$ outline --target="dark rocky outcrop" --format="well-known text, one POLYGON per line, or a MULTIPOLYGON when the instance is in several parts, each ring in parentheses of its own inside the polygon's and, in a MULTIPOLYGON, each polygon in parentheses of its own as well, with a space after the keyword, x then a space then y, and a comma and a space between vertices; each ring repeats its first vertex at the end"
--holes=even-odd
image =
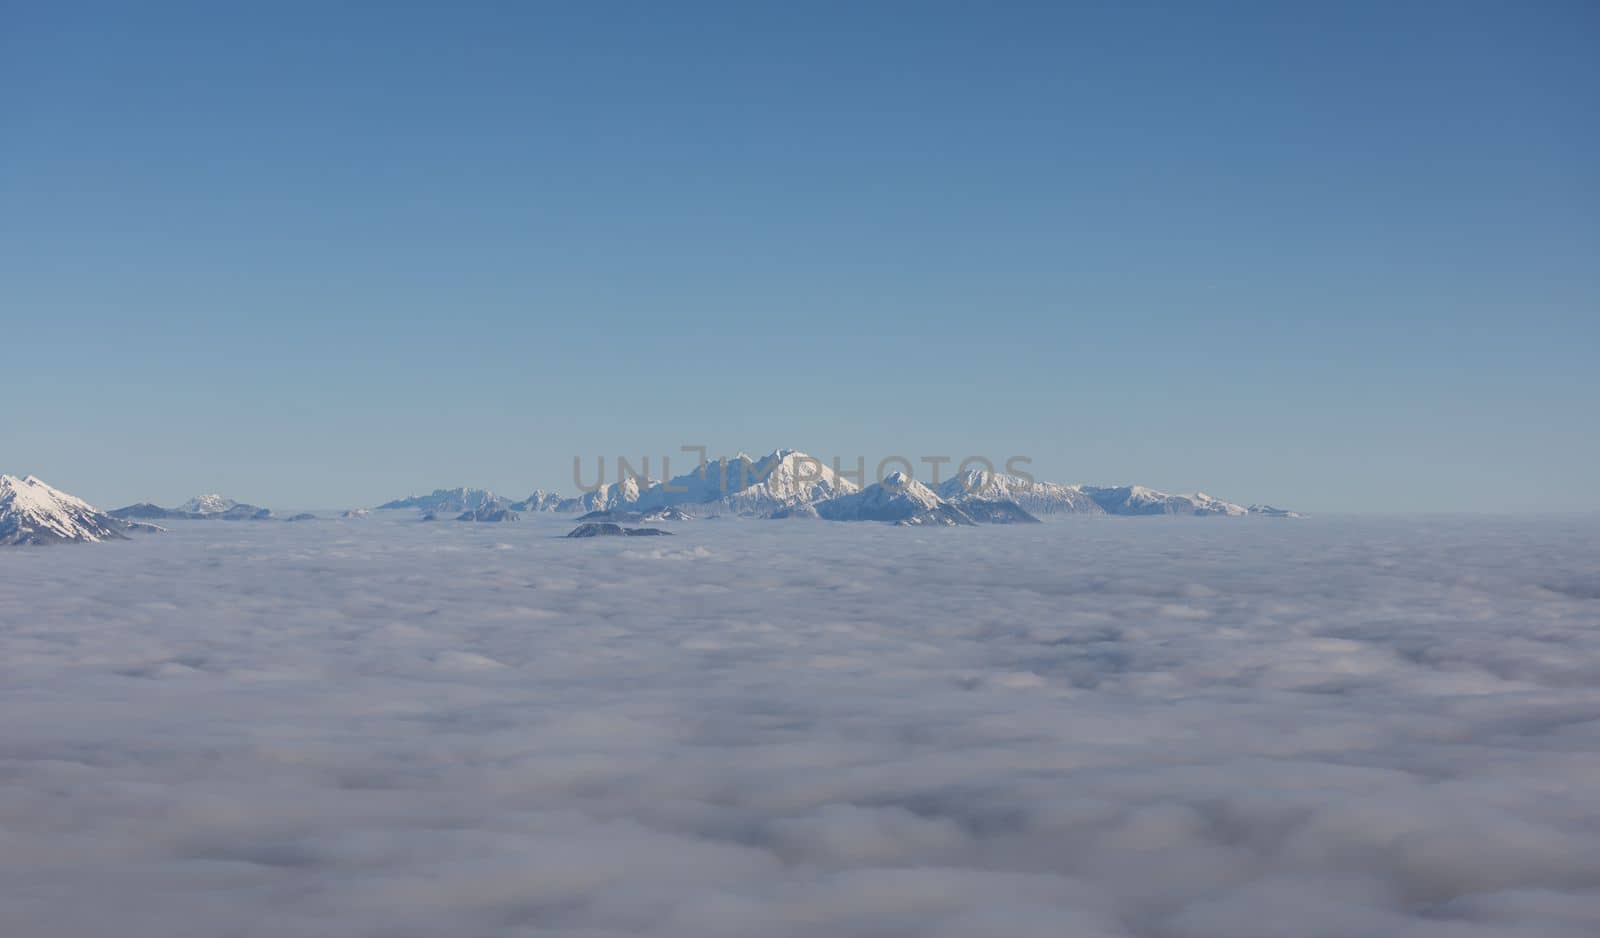
POLYGON ((626 528, 616 523, 604 522, 589 522, 580 525, 567 535, 568 538, 583 538, 613 536, 625 536, 629 537, 644 536, 671 536, 671 532, 653 528, 626 528))

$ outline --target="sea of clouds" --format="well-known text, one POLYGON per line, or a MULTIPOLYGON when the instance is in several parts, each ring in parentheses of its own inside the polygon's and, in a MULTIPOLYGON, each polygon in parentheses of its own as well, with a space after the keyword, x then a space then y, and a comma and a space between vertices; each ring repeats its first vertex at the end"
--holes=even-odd
POLYGON ((805 522, 695 521, 665 539, 558 540, 571 518, 479 525, 378 518, 297 524, 191 523, 129 543, 0 552, 0 933, 11 938, 218 938, 558 936, 971 936, 977 938, 1592 937, 1600 933, 1600 520, 1078 519, 1039 526, 928 530, 805 522))

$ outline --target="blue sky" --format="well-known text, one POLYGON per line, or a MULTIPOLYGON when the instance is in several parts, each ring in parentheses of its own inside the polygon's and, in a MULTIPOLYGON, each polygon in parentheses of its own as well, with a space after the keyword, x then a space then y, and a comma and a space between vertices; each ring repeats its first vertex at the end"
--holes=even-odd
POLYGON ((571 458, 797 446, 820 455, 1029 455, 1040 478, 1134 482, 1326 511, 1600 509, 1597 350, 1600 346, 1600 11, 1577 2, 1344 4, 593 4, 30 4, 9 9, 0 39, 0 394, 6 402, 0 470, 33 473, 98 503, 175 502, 202 489, 270 505, 345 506, 449 484, 571 489, 571 458))

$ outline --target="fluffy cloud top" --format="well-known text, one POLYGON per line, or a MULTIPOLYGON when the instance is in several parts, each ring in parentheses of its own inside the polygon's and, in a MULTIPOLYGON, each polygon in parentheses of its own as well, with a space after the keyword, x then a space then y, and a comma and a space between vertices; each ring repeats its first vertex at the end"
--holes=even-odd
POLYGON ((28 938, 272 936, 940 936, 1110 938, 1594 936, 1600 923, 1600 522, 1083 520, 1028 527, 922 531, 851 525, 706 522, 681 526, 671 547, 560 540, 561 521, 538 519, 510 527, 365 520, 292 526, 178 524, 172 534, 114 546, 0 553, 0 933, 28 938))

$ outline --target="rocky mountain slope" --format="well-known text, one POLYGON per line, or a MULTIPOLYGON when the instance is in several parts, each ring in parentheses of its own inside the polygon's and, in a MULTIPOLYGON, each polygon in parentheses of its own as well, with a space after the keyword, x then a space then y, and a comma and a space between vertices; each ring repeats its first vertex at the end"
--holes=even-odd
MULTIPOLYGON (((136 527, 100 511, 82 500, 54 488, 33 476, 21 477, 0 474, 0 545, 43 545, 61 543, 91 543, 123 538, 136 527)), ((151 530, 154 526, 138 525, 139 530, 151 530)))

